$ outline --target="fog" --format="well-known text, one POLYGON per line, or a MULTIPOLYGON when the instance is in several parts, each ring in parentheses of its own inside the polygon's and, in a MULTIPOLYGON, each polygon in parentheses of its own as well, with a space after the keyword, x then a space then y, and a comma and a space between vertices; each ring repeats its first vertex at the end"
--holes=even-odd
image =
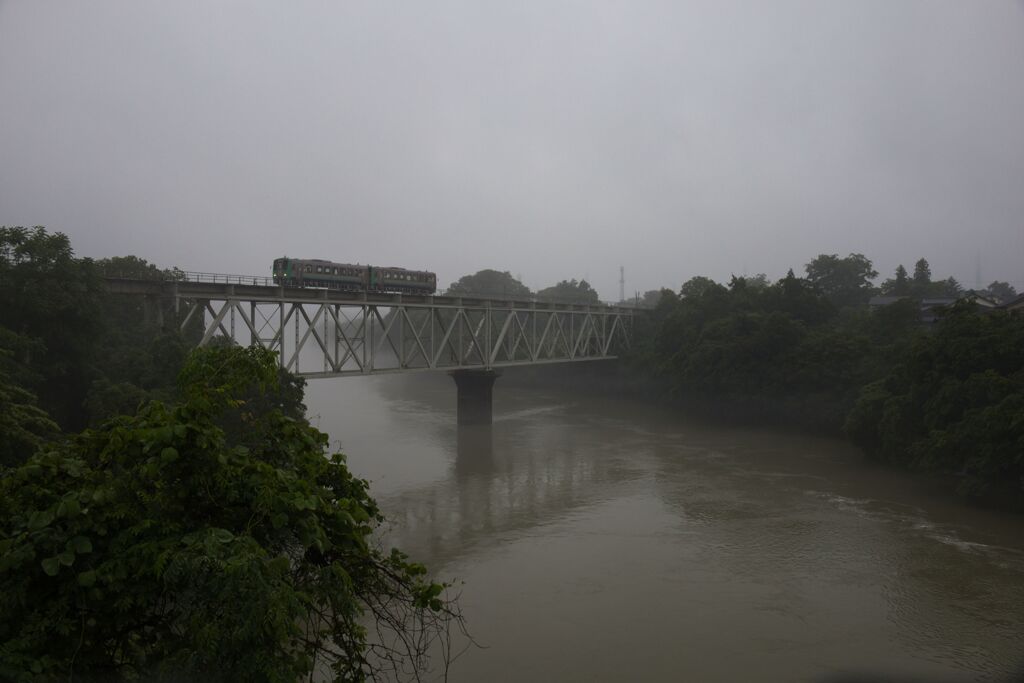
POLYGON ((818 253, 862 252, 884 276, 924 255, 936 277, 954 276, 968 287, 998 279, 1024 286, 1024 3, 1005 2, 487 3, 52 2, 0 0, 0 225, 43 225, 68 234, 79 256, 135 255, 188 270, 266 274, 277 255, 432 269, 442 285, 484 267, 510 271, 535 290, 565 278, 587 278, 605 299, 618 298, 619 265, 624 266, 627 292, 670 286, 699 274, 713 277, 798 270, 818 253))

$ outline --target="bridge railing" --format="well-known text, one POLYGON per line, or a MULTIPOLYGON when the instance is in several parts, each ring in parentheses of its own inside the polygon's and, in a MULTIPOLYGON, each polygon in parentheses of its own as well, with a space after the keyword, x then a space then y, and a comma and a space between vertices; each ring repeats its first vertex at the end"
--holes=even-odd
MULTIPOLYGON (((105 276, 112 279, 147 280, 170 282, 184 282, 262 286, 277 286, 272 276, 264 276, 187 271, 175 268, 166 270, 143 273, 135 272, 129 273, 107 272, 105 276)), ((642 306, 619 302, 603 301, 594 302, 570 298, 528 296, 530 297, 509 297, 517 299, 525 299, 538 303, 547 304, 588 305, 643 310, 642 306)), ((434 295, 441 297, 448 296, 502 300, 507 297, 490 294, 475 294, 451 293, 439 288, 434 295)), ((340 284, 335 287, 328 286, 327 289, 343 289, 340 284)))
POLYGON ((273 286, 276 284, 271 276, 263 276, 228 274, 188 271, 176 271, 183 276, 180 280, 191 282, 222 284, 233 284, 263 286, 273 286))
POLYGON ((125 271, 105 270, 104 275, 107 279, 122 280, 140 280, 164 282, 187 282, 225 284, 237 284, 263 286, 274 286, 273 277, 266 276, 214 273, 194 271, 184 271, 173 267, 173 269, 142 271, 125 271))

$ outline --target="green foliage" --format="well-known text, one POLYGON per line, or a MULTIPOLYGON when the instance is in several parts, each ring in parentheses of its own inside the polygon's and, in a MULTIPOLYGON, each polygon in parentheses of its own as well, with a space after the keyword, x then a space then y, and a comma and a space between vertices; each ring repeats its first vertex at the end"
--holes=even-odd
POLYGON ((60 424, 68 428, 83 426, 81 402, 89 386, 101 324, 101 279, 93 261, 75 259, 68 238, 62 233, 49 234, 44 228, 0 227, 0 326, 25 342, 17 351, 16 361, 39 380, 28 387, 37 393, 41 402, 60 424))
POLYGON ((451 296, 470 295, 517 298, 526 298, 532 295, 531 290, 508 272, 503 272, 490 269, 483 269, 474 274, 464 276, 450 286, 446 293, 451 296))
POLYGON ((350 474, 340 453, 325 458, 327 436, 280 410, 257 408, 258 396, 279 391, 274 355, 258 349, 226 348, 195 352, 181 374, 183 401, 174 407, 155 402, 38 454, 0 478, 0 680, 207 680, 294 681, 313 672, 333 680, 359 680, 385 670, 396 675, 420 667, 430 635, 444 635, 449 618, 458 619, 442 596, 444 586, 425 580, 425 569, 396 552, 386 553, 374 546, 373 533, 382 518, 364 483, 350 474), (367 623, 397 635, 370 645, 367 623), (221 424, 234 420, 245 427, 245 439, 230 435, 221 424))
POLYGON ((873 292, 871 281, 879 274, 874 269, 871 261, 861 254, 854 253, 840 259, 837 254, 827 255, 820 255, 806 265, 807 280, 821 291, 836 307, 853 306, 866 303, 873 292))
POLYGON ((600 303, 598 293, 584 280, 577 281, 573 279, 561 281, 555 285, 538 291, 536 295, 539 299, 577 303, 590 304, 600 303))
POLYGON ((900 349, 894 369, 884 378, 865 387, 846 421, 846 433, 875 458, 920 468, 951 472, 963 476, 962 491, 978 496, 1000 493, 1024 505, 1024 320, 999 313, 981 314, 965 302, 949 309, 934 334, 917 336, 913 343, 900 349))
POLYGON ((913 279, 913 285, 918 291, 922 291, 931 284, 931 270, 928 261, 921 257, 915 264, 913 279))
POLYGON ((170 398, 188 346, 178 333, 165 331, 150 314, 154 304, 139 297, 116 296, 106 293, 103 276, 112 274, 149 279, 172 279, 181 274, 177 270, 163 271, 135 256, 117 257, 95 261, 75 258, 67 237, 61 233, 49 234, 42 226, 31 229, 2 227, 0 231, 0 349, 10 352, 0 358, 0 364, 14 383, 38 396, 40 406, 66 430, 75 431, 89 424, 96 425, 109 416, 134 409, 142 400, 170 398))
POLYGON ((863 359, 868 340, 861 334, 839 329, 834 307, 807 282, 790 274, 773 285, 734 276, 727 287, 704 277, 695 277, 683 284, 679 297, 667 293, 637 335, 638 345, 631 360, 652 375, 660 377, 672 395, 697 410, 770 419, 794 419, 819 429, 837 429, 867 367, 863 359))
POLYGON ((959 283, 952 277, 938 281, 933 281, 930 265, 926 259, 922 258, 916 262, 912 279, 906 280, 906 271, 901 264, 897 270, 897 276, 895 280, 888 280, 881 286, 881 291, 885 294, 914 297, 918 299, 931 298, 955 298, 961 295, 963 290, 959 283))
MULTIPOLYGON (((36 397, 26 390, 19 387, 10 381, 6 371, 0 367, 0 473, 6 467, 13 467, 21 464, 33 454, 50 438, 54 437, 59 431, 58 427, 43 410, 36 405, 36 397)), ((0 357, 6 353, 0 350, 0 357)))
MULTIPOLYGON (((875 459, 931 471, 945 471, 961 475, 961 492, 1009 506, 1024 506, 1024 318, 981 312, 965 300, 947 309, 935 330, 921 324, 920 302, 912 296, 875 310, 838 304, 864 296, 871 262, 854 254, 847 259, 821 255, 808 268, 818 280, 796 278, 792 272, 769 287, 734 277, 726 287, 705 277, 694 277, 682 286, 679 297, 667 292, 650 314, 637 321, 636 344, 629 359, 633 366, 655 379, 690 410, 743 419, 769 419, 837 432, 841 429, 875 459), (840 287, 842 271, 856 274, 840 287)), ((932 282, 927 262, 922 259, 916 269, 919 281, 910 283, 903 268, 885 286, 892 293, 923 286, 933 293, 956 286, 949 281, 932 282)))
POLYGON ((672 294, 671 290, 662 289, 656 290, 649 290, 645 292, 640 296, 638 301, 628 299, 621 302, 619 304, 630 305, 636 304, 644 308, 654 308, 658 306, 663 296, 666 292, 672 294))
POLYGON ((184 273, 177 268, 167 269, 162 269, 146 260, 133 255, 128 256, 110 257, 96 261, 96 266, 104 277, 146 280, 184 280, 184 273))
POLYGON ((894 278, 887 280, 881 285, 880 290, 883 294, 893 296, 906 296, 910 294, 910 284, 907 271, 902 264, 897 267, 894 278))
POLYGON ((683 284, 680 289, 680 296, 684 298, 698 299, 711 294, 724 294, 725 288, 708 277, 702 276, 694 276, 683 284))

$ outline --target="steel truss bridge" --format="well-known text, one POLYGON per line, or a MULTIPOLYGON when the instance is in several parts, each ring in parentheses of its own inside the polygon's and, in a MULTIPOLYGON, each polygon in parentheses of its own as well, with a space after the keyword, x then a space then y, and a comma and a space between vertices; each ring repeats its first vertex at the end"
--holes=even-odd
POLYGON ((184 331, 193 331, 200 347, 221 336, 244 346, 255 344, 277 352, 281 368, 308 378, 418 371, 492 370, 504 367, 609 359, 630 346, 635 309, 601 304, 590 305, 532 300, 386 294, 277 286, 263 277, 208 275, 174 282, 109 278, 106 285, 111 293, 146 297, 146 313, 165 324, 169 317, 184 331))

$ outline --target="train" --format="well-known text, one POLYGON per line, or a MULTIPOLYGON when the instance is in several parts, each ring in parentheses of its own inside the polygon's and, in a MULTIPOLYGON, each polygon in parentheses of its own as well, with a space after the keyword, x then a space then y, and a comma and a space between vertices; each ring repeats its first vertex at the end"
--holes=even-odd
POLYGON ((388 292, 430 295, 436 292, 436 274, 432 272, 412 270, 403 268, 341 263, 317 259, 296 259, 284 257, 273 260, 273 281, 279 285, 349 291, 388 292))

